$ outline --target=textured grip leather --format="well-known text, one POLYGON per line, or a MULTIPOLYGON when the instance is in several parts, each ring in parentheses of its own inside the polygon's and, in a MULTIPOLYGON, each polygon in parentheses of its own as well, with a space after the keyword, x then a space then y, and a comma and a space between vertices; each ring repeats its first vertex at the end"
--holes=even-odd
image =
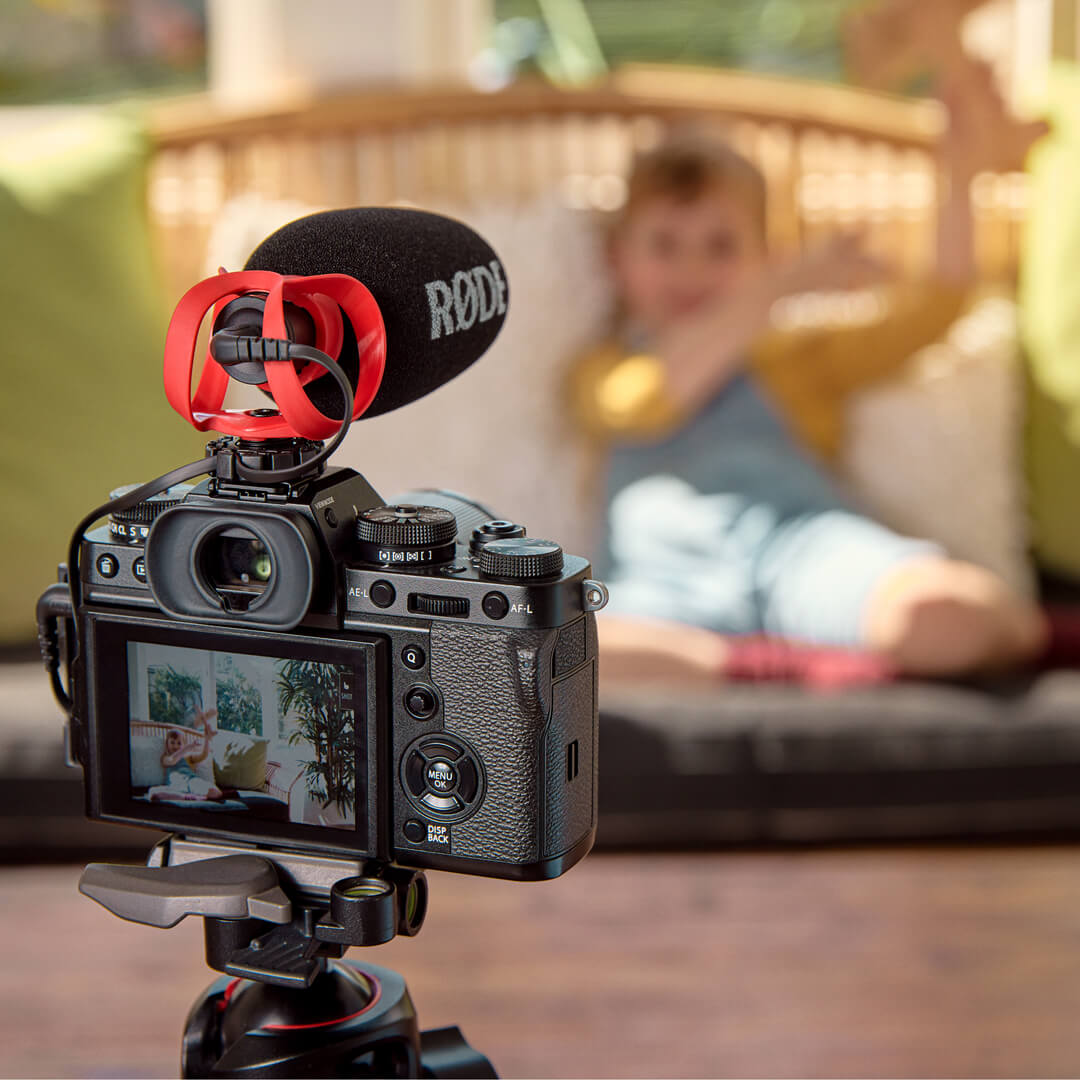
POLYGON ((527 865, 563 854, 592 832, 596 822, 597 783, 596 768, 598 733, 596 679, 597 636, 593 614, 560 629, 521 631, 434 623, 431 628, 431 675, 443 694, 445 730, 466 739, 481 756, 487 782, 483 803, 474 815, 454 825, 452 855, 527 865), (556 640, 571 640, 580 665, 553 683, 556 640), (576 768, 567 772, 570 755, 576 768))
POLYGON ((485 772, 486 788, 482 805, 472 817, 453 826, 453 855, 527 864, 540 858, 544 756, 542 752, 544 732, 551 706, 551 660, 559 630, 507 630, 436 622, 431 625, 431 675, 443 695, 445 731, 463 736, 479 753, 485 772))

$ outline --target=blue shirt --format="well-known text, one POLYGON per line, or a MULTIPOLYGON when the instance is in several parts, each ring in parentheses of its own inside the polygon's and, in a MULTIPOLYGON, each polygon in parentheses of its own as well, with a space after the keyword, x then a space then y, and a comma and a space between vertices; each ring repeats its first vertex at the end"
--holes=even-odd
POLYGON ((608 502, 627 485, 648 476, 664 474, 679 477, 701 494, 733 494, 745 496, 749 502, 769 505, 781 519, 808 512, 851 508, 838 487, 820 464, 799 446, 776 409, 748 374, 739 374, 683 428, 658 443, 616 446, 611 457, 608 475, 608 502))

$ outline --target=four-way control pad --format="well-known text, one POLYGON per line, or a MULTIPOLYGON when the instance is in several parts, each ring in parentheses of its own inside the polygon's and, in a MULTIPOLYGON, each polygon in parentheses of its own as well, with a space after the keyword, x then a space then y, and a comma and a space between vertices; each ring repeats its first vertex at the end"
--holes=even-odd
POLYGON ((406 749, 401 766, 401 781, 407 796, 414 806, 429 818, 449 822, 459 821, 468 816, 478 807, 483 795, 483 771, 478 755, 458 737, 444 733, 420 738, 406 749))

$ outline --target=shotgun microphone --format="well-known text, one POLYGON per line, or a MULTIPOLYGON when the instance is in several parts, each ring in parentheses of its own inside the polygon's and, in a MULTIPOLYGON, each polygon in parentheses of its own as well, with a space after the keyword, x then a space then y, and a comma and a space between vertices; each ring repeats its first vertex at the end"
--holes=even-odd
MULTIPOLYGON (((352 208, 312 214, 289 223, 260 243, 247 261, 245 271, 270 271, 287 276, 348 275, 371 292, 385 325, 386 357, 382 380, 363 417, 377 416, 421 398, 462 372, 483 355, 498 334, 507 314, 508 280, 497 254, 484 239, 462 222, 426 211, 397 208, 352 208)), ((333 379, 323 376, 306 383, 304 390, 314 405, 327 416, 342 416, 342 394, 333 379)), ((337 361, 355 388, 358 368, 357 334, 366 331, 344 319, 337 361)))

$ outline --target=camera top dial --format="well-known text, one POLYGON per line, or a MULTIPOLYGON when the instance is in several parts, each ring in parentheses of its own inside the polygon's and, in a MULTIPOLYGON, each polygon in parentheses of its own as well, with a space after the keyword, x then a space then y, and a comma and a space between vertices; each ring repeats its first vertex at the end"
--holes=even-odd
POLYGON ((457 523, 453 512, 440 507, 406 504, 372 507, 358 516, 356 524, 357 552, 362 561, 379 565, 416 566, 437 565, 451 561, 454 557, 457 523))
POLYGON ((507 580, 527 580, 550 577, 558 574, 563 570, 564 560, 562 547, 551 540, 527 537, 513 537, 489 541, 482 549, 479 556, 479 571, 484 576, 507 580))
MULTIPOLYGON (((140 544, 144 542, 156 517, 165 510, 179 504, 191 489, 191 484, 178 484, 128 508, 110 513, 109 528, 110 533, 115 540, 133 544, 140 544)), ((109 499, 117 499, 135 490, 140 484, 128 484, 110 491, 109 499)))

